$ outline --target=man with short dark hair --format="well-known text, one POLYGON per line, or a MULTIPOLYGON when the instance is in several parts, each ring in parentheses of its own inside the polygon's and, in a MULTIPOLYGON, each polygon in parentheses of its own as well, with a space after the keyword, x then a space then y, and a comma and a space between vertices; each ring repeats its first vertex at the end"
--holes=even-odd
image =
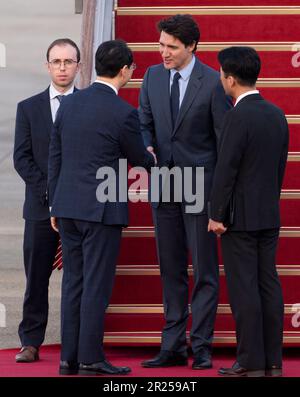
POLYGON ((223 117, 232 104, 226 98, 217 72, 199 61, 195 56, 200 34, 198 26, 190 15, 176 15, 159 22, 158 29, 160 33, 159 48, 163 63, 149 68, 146 72, 140 94, 140 105, 139 110, 142 132, 147 149, 157 155, 158 165, 171 169, 175 166, 182 170, 189 166, 192 170, 192 179, 195 184, 197 167, 204 167, 204 208, 194 213, 188 213, 186 203, 175 201, 175 185, 171 183, 171 202, 163 202, 161 191, 159 202, 152 202, 158 256, 163 288, 165 324, 162 334, 161 352, 153 359, 145 361, 141 364, 148 368, 187 365, 187 350, 186 329, 189 313, 188 302, 189 298, 188 253, 191 254, 194 273, 194 285, 191 302, 192 326, 190 334, 191 344, 194 356, 193 369, 200 369, 212 368, 211 349, 214 325, 218 301, 218 263, 216 237, 207 231, 207 200, 209 196, 217 154, 217 149, 223 117))
POLYGON ((284 307, 281 288, 275 264, 275 257, 280 225, 279 201, 288 152, 288 125, 282 110, 262 98, 255 86, 260 70, 260 60, 256 50, 248 47, 230 47, 220 52, 218 58, 221 65, 221 80, 226 93, 236 99, 235 106, 225 117, 221 145, 211 195, 211 211, 209 225, 209 230, 221 235, 222 250, 231 309, 236 323, 237 351, 237 361, 231 368, 220 368, 219 374, 225 376, 280 376, 282 372, 282 348, 284 307))
POLYGON ((154 164, 154 157, 146 150, 141 136, 137 110, 117 96, 118 90, 128 82, 135 68, 132 52, 122 40, 111 40, 100 45, 96 53, 95 61, 97 76, 95 83, 64 101, 59 110, 51 139, 49 158, 49 201, 52 206, 51 221, 54 229, 59 230, 62 241, 64 269, 62 289, 61 336, 62 340, 61 351, 60 374, 65 375, 79 374, 84 375, 124 375, 130 372, 129 367, 116 367, 106 360, 103 349, 104 317, 111 295, 120 245, 122 228, 128 225, 128 203, 121 200, 118 196, 119 176, 122 172, 119 168, 119 159, 127 157, 132 166, 142 166, 149 171, 154 164), (115 175, 117 186, 109 186, 117 192, 116 200, 98 201, 97 191, 99 186, 103 181, 97 172, 103 168, 108 169, 115 175))
POLYGON ((79 69, 80 55, 78 47, 72 40, 66 38, 56 40, 49 46, 46 56, 46 64, 51 80, 51 85, 45 91, 23 101, 18 104, 16 119, 14 154, 14 167, 24 181, 26 188, 23 216, 25 220, 24 241, 24 263, 26 278, 26 289, 23 306, 23 318, 19 326, 19 335, 23 349, 16 355, 16 362, 32 362, 39 359, 39 349, 44 339, 48 317, 48 287, 58 243, 58 235, 51 229, 49 209, 46 195, 47 187, 47 175, 50 134, 56 114, 63 96, 69 95, 75 91, 74 80, 79 69))

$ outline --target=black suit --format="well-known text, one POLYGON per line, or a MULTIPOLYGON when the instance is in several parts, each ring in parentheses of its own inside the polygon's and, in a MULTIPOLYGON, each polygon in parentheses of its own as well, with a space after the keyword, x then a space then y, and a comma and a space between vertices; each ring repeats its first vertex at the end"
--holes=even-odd
POLYGON ((104 327, 104 315, 111 296, 117 256, 119 251, 122 227, 128 225, 128 203, 119 201, 113 202, 99 202, 96 195, 97 187, 103 180, 95 178, 100 167, 109 167, 116 172, 117 187, 119 174, 119 159, 127 158, 132 166, 142 166, 149 170, 154 164, 153 156, 145 149, 140 132, 137 111, 115 94, 112 88, 100 83, 95 83, 88 88, 79 92, 64 100, 58 112, 51 139, 49 159, 49 199, 52 206, 51 215, 58 218, 63 250, 64 272, 62 287, 62 360, 75 361, 87 364, 101 361, 105 358, 102 346, 104 327))
POLYGON ((224 122, 224 132, 213 184, 211 199, 211 219, 224 223, 228 218, 229 203, 233 201, 233 222, 222 236, 222 249, 231 307, 236 322, 237 336, 237 360, 241 366, 247 369, 262 369, 281 365, 281 352, 283 325, 283 302, 281 289, 275 265, 275 256, 280 224, 279 200, 288 151, 288 127, 283 111, 265 100, 258 94, 251 94, 242 99, 226 116, 224 122))
POLYGON ((174 165, 181 168, 190 167, 195 181, 196 167, 204 167, 204 208, 196 213, 186 213, 186 202, 152 202, 157 248, 162 280, 166 323, 162 336, 162 350, 185 353, 187 348, 186 339, 186 328, 188 317, 188 252, 191 252, 194 275, 194 288, 191 302, 192 316, 191 343, 194 354, 200 354, 203 348, 210 349, 213 337, 214 324, 218 301, 218 267, 217 248, 215 236, 207 231, 207 204, 217 157, 217 145, 220 138, 223 117, 232 104, 226 98, 217 72, 196 59, 175 124, 173 129, 170 104, 170 72, 164 68, 163 64, 152 66, 146 72, 141 90, 139 111, 145 146, 153 146, 158 159, 158 165, 170 167, 174 165))
POLYGON ((49 151, 50 135, 53 125, 50 104, 49 87, 43 92, 19 103, 17 108, 14 153, 14 167, 24 181, 26 186, 23 216, 25 220, 24 241, 24 262, 26 277, 26 289, 23 308, 23 319, 19 327, 19 334, 22 345, 39 347, 43 343, 48 317, 48 286, 58 242, 58 234, 51 229, 49 209, 46 195, 47 185, 48 151, 49 151))

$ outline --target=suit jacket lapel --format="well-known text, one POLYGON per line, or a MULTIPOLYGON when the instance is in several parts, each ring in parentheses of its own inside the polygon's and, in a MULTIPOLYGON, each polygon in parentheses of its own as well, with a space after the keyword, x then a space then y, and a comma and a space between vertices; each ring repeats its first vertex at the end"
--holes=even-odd
POLYGON ((189 81, 179 112, 178 117, 176 121, 175 127, 173 131, 173 136, 176 133, 188 110, 192 104, 201 87, 202 83, 201 79, 202 77, 202 67, 200 62, 196 58, 196 61, 192 72, 189 81))
POLYGON ((168 124, 169 130, 172 131, 172 119, 171 115, 170 94, 170 71, 164 68, 162 76, 162 85, 161 89, 159 93, 161 97, 162 105, 168 124))
POLYGON ((51 111, 50 102, 49 92, 49 88, 47 88, 41 95, 40 105, 41 111, 42 112, 45 123, 45 128, 46 128, 49 135, 50 135, 53 124, 51 111))

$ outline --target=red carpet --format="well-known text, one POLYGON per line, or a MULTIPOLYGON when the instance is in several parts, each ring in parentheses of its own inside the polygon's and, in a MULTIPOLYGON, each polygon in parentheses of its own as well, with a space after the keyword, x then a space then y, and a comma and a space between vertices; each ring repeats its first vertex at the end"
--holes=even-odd
MULTIPOLYGON (((293 53, 290 51, 282 52, 284 51, 258 51, 262 62, 262 69, 260 74, 260 78, 274 78, 276 75, 276 79, 285 78, 299 78, 299 68, 293 67, 291 60, 293 53), (281 62, 277 62, 279 58, 281 62)), ((135 71, 133 78, 136 79, 142 79, 149 65, 152 65, 161 63, 161 57, 158 51, 157 39, 152 45, 157 45, 157 51, 134 51, 134 60, 138 67, 135 71)), ((206 51, 200 49, 197 53, 198 58, 203 62, 207 64, 218 71, 220 66, 217 60, 218 51, 206 51)))
MULTIPOLYGON (((258 86, 258 88, 264 97, 283 109, 286 115, 295 115, 299 114, 300 92, 299 87, 280 87, 280 89, 277 87, 264 87, 258 86), (291 102, 291 97, 293 99, 291 102)), ((138 102, 139 88, 134 88, 128 84, 127 88, 122 89, 120 92, 121 97, 136 107, 138 106, 138 102)), ((285 176, 285 184, 283 188, 295 189, 299 187, 299 185, 292 187, 287 186, 290 184, 288 176, 285 176)), ((299 20, 299 26, 300 24, 300 18, 299 20)))
MULTIPOLYGON (((222 366, 231 366, 235 357, 235 353, 234 349, 216 349, 213 354, 214 364, 214 368, 210 370, 200 371, 191 370, 192 359, 190 358, 188 367, 180 367, 160 369, 145 369, 140 366, 141 361, 145 359, 150 358, 157 353, 158 348, 135 348, 107 347, 106 349, 107 358, 115 365, 129 365, 132 369, 132 373, 128 377, 191 377, 216 377, 218 368, 222 366)), ((40 357, 41 356, 40 362, 29 364, 15 363, 14 357, 18 350, 14 349, 0 351, 0 377, 54 377, 58 376, 58 369, 60 350, 60 345, 42 346, 40 357)), ((299 363, 300 355, 300 350, 296 349, 285 350, 284 357, 284 377, 300 377, 300 367, 299 363)))
MULTIPOLYGON (((290 41, 294 43, 298 42, 298 28, 300 21, 300 15, 285 15, 284 18, 280 15, 235 15, 234 19, 229 15, 194 15, 194 19, 198 22, 201 29, 203 42, 241 42, 245 41, 249 42, 290 41)), ((157 42, 158 36, 156 24, 165 15, 121 15, 116 20, 116 38, 121 38, 128 42, 137 42, 137 37, 139 43, 146 42, 157 42)))

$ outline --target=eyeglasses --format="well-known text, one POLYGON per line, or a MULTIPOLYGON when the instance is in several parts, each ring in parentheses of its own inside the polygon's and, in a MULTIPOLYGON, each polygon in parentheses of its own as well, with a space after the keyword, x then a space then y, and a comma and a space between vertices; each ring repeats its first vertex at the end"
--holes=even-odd
POLYGON ((129 69, 134 71, 137 67, 138 66, 134 63, 132 63, 129 68, 129 69))
POLYGON ((61 67, 62 63, 65 68, 70 68, 74 65, 79 63, 78 62, 71 59, 62 60, 58 59, 55 59, 47 62, 55 69, 59 69, 61 67))

